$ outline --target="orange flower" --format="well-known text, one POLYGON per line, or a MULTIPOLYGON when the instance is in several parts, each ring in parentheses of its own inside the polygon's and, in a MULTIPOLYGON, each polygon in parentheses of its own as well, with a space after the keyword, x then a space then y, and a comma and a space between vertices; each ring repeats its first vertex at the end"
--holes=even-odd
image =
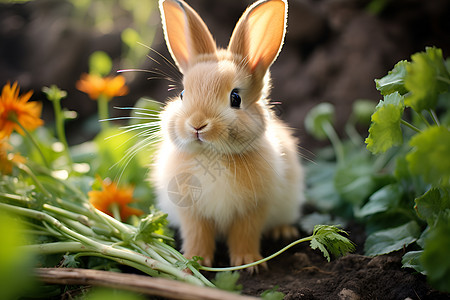
POLYGON ((109 100, 116 96, 122 96, 128 94, 128 88, 125 84, 125 78, 120 75, 113 77, 108 77, 102 78, 101 76, 93 74, 82 74, 81 78, 76 84, 77 89, 88 94, 91 99, 96 100, 101 96, 103 96, 109 100))
POLYGON ((102 180, 102 191, 90 191, 88 194, 89 200, 94 207, 107 214, 113 217, 112 205, 117 205, 119 209, 121 220, 126 220, 132 215, 136 215, 138 216, 144 214, 141 210, 127 206, 129 204, 135 201, 133 198, 134 187, 118 188, 115 183, 108 180, 102 180))
POLYGON ((26 159, 24 157, 17 153, 8 153, 13 147, 8 143, 6 139, 0 139, 0 174, 11 174, 12 172, 12 168, 14 163, 25 163, 26 159))
POLYGON ((0 138, 9 137, 14 129, 23 136, 24 132, 18 123, 27 130, 33 130, 43 124, 43 120, 40 117, 42 109, 42 103, 33 101, 32 102, 28 102, 33 92, 30 91, 23 95, 19 96, 19 88, 17 82, 12 85, 12 87, 9 82, 3 87, 0 99, 0 138))

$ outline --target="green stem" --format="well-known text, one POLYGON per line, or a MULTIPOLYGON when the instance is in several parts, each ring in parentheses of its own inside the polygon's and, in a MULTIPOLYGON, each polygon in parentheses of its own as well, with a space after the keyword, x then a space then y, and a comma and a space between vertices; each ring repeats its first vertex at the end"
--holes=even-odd
POLYGON ((168 264, 160 262, 152 258, 127 249, 117 249, 110 245, 106 245, 76 232, 66 227, 57 219, 45 213, 25 208, 18 207, 6 204, 0 203, 0 207, 17 214, 45 222, 59 231, 65 236, 81 243, 85 246, 91 249, 91 251, 110 257, 127 260, 155 270, 163 272, 174 276, 180 280, 197 285, 204 285, 201 280, 168 264))
POLYGON ((201 270, 214 272, 229 271, 235 271, 243 269, 250 267, 252 267, 270 260, 284 252, 290 248, 298 244, 304 242, 313 240, 313 236, 309 236, 295 241, 290 244, 286 246, 280 250, 269 256, 255 262, 248 264, 232 267, 218 268, 214 268, 201 266, 200 269, 201 270))
POLYGON ((52 194, 45 188, 44 187, 37 178, 30 168, 24 164, 17 164, 18 168, 23 171, 32 178, 36 185, 48 198, 52 198, 52 194))
POLYGON ((164 263, 169 263, 169 262, 153 249, 149 246, 144 243, 144 242, 140 240, 133 243, 134 248, 139 249, 141 253, 145 255, 147 254, 151 257, 159 261, 166 262, 164 263))
MULTIPOLYGON (((182 254, 173 248, 166 244, 158 241, 154 242, 177 259, 182 262, 187 263, 188 261, 182 254)), ((214 284, 212 283, 199 272, 196 268, 191 265, 193 264, 188 264, 188 267, 194 275, 198 278, 207 286, 214 287, 214 284)))
POLYGON ((432 109, 430 109, 429 112, 434 122, 437 126, 440 126, 440 123, 435 111, 432 109))
POLYGON ((60 141, 64 146, 64 153, 66 157, 69 168, 72 170, 73 162, 69 151, 69 147, 67 141, 64 128, 64 123, 65 119, 63 114, 62 111, 60 103, 60 100, 61 99, 57 100, 56 99, 52 101, 53 103, 55 118, 56 129, 58 138, 60 141))
POLYGON ((406 126, 414 131, 417 131, 415 132, 419 133, 422 131, 416 127, 408 122, 402 119, 401 120, 400 122, 402 122, 400 123, 406 126))
POLYGON ((26 204, 27 204, 32 201, 32 200, 26 197, 27 196, 17 195, 13 194, 5 193, 0 192, 0 198, 2 198, 6 200, 10 200, 20 202, 26 204))
POLYGON ((426 118, 421 111, 419 114, 418 112, 418 114, 423 122, 425 123, 427 127, 430 127, 431 126, 427 119, 426 118))
POLYGON ((74 252, 93 251, 93 249, 85 246, 79 242, 55 242, 51 243, 47 243, 31 245, 21 246, 28 251, 33 252, 44 255, 63 253, 70 252, 74 252))
POLYGON ((101 94, 97 100, 98 104, 98 111, 99 119, 101 123, 101 126, 102 130, 105 130, 109 128, 109 122, 108 124, 109 114, 108 107, 109 101, 110 99, 105 96, 102 95, 101 94))
POLYGON ((330 122, 327 122, 323 124, 323 128, 329 139, 335 151, 338 163, 343 163, 344 161, 344 148, 342 143, 333 127, 330 122))
POLYGON ((14 118, 14 122, 19 125, 19 126, 25 133, 28 138, 29 138, 33 145, 37 150, 40 155, 45 166, 50 169, 50 165, 44 155, 39 145, 36 140, 25 127, 24 128, 20 122, 19 122, 17 118, 14 118))
POLYGON ((42 175, 46 175, 57 183, 62 185, 66 188, 70 190, 82 203, 87 202, 87 198, 85 194, 83 194, 80 190, 73 186, 70 182, 66 180, 62 180, 59 178, 53 176, 51 172, 47 169, 38 164, 34 164, 30 160, 29 165, 29 166, 33 171, 42 175))
POLYGON ((128 240, 132 238, 133 235, 134 237, 135 232, 134 230, 125 224, 119 221, 105 213, 97 209, 93 208, 94 211, 97 216, 107 225, 116 232, 117 232, 123 235, 121 238, 124 240, 128 240))
POLYGON ((80 252, 82 253, 78 253, 74 256, 77 258, 83 256, 92 256, 104 258, 111 260, 112 260, 123 265, 127 265, 143 272, 153 277, 164 277, 174 279, 174 277, 172 276, 168 276, 164 274, 145 266, 141 265, 129 260, 120 258, 111 257, 95 252, 80 252))
POLYGON ((450 84, 450 79, 448 78, 447 78, 440 76, 435 77, 439 80, 448 84, 450 84))
POLYGON ((122 221, 121 219, 120 212, 120 208, 118 204, 119 203, 112 203, 109 207, 109 208, 112 213, 114 218, 119 221, 121 222, 122 221))
POLYGON ((345 131, 346 133, 349 137, 351 141, 354 145, 361 145, 361 137, 355 127, 355 126, 354 122, 350 122, 345 125, 345 131))
POLYGON ((44 204, 43 207, 44 210, 54 213, 67 218, 73 220, 80 222, 80 223, 89 227, 93 225, 91 223, 90 221, 86 216, 63 209, 48 204, 44 204))

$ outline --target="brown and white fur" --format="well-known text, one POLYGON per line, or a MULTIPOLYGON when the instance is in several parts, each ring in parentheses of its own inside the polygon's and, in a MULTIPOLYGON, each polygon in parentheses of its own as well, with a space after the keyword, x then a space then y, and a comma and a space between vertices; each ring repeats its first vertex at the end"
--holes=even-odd
POLYGON ((260 241, 262 234, 269 232, 287 237, 297 234, 295 228, 289 226, 298 219, 303 198, 303 172, 298 158, 296 140, 283 122, 277 119, 269 107, 267 98, 270 87, 270 76, 268 70, 281 49, 286 29, 287 5, 286 0, 259 0, 246 10, 234 29, 227 49, 218 49, 207 27, 195 11, 182 0, 160 0, 160 7, 166 42, 172 56, 183 75, 184 94, 170 100, 161 115, 163 140, 160 145, 152 175, 160 208, 167 213, 172 225, 179 226, 183 242, 182 249, 186 257, 202 256, 204 265, 212 266, 216 238, 225 239, 229 248, 231 265, 239 265, 253 262, 262 258, 260 254, 260 241), (177 192, 190 199, 189 204, 179 205, 170 194, 170 185, 177 180, 189 180, 194 177, 197 183, 195 196, 189 196, 189 186, 182 187, 180 181, 177 192), (241 100, 239 107, 230 107, 231 93, 238 93, 241 100), (210 170, 205 169, 205 164, 209 164, 210 170))

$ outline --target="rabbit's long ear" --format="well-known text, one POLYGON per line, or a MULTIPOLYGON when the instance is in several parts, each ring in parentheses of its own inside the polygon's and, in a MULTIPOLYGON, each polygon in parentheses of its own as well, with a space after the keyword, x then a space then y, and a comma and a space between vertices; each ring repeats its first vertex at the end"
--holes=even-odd
POLYGON ((159 3, 165 38, 167 45, 172 56, 183 73, 188 69, 196 55, 216 53, 216 45, 208 28, 198 14, 191 7, 181 0, 160 0, 159 3))
POLYGON ((234 30, 229 43, 228 50, 233 53, 241 55, 247 62, 249 67, 252 72, 257 72, 264 75, 267 70, 276 58, 281 49, 283 43, 286 30, 287 10, 288 6, 286 0, 260 0, 251 5, 244 13, 238 22, 234 30))

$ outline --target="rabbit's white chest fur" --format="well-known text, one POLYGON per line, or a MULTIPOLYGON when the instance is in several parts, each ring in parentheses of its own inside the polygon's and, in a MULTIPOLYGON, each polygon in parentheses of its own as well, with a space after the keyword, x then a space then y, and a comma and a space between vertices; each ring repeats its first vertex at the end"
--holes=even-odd
MULTIPOLYGON (((189 210, 200 218, 212 220, 219 234, 225 234, 231 223, 239 216, 245 216, 249 211, 267 207, 267 215, 264 225, 264 231, 279 225, 293 222, 299 217, 299 208, 303 198, 301 182, 292 182, 293 179, 298 180, 301 170, 299 164, 292 165, 292 160, 286 157, 297 154, 288 152, 289 146, 283 144, 279 136, 275 136, 273 126, 269 126, 261 142, 261 147, 258 152, 246 154, 253 156, 248 158, 242 155, 234 157, 223 156, 212 147, 207 147, 195 155, 186 155, 184 160, 179 158, 185 156, 169 141, 164 141, 159 151, 155 173, 156 191, 160 208, 167 213, 171 224, 180 226, 179 210, 189 210)), ((281 129, 276 128, 278 135, 281 129)))

